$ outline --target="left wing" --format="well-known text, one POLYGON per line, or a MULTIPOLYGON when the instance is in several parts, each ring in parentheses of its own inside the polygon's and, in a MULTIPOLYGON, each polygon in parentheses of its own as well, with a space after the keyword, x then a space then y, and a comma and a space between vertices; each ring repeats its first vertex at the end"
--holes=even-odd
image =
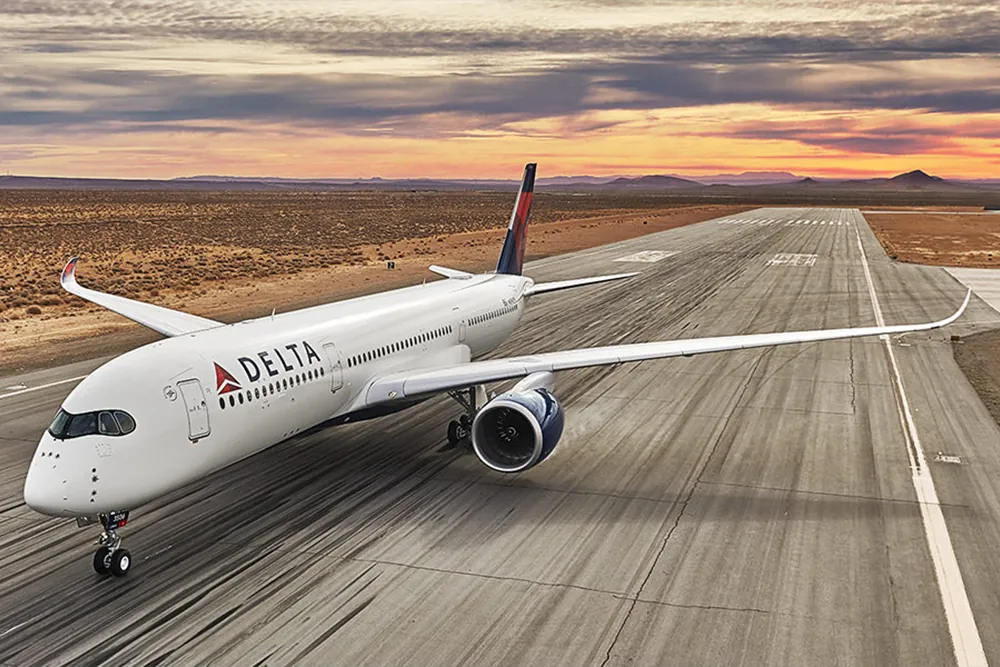
POLYGON ((99 305, 167 336, 176 336, 223 325, 223 323, 182 312, 82 287, 76 280, 75 270, 79 257, 72 257, 64 268, 60 280, 62 287, 68 292, 99 305))
POLYGON ((630 278, 638 275, 638 272, 618 274, 566 280, 544 283, 536 283, 525 290, 527 296, 582 286, 630 278))
POLYGON ((525 376, 537 372, 554 371, 724 351, 869 336, 898 334, 932 329, 948 325, 956 320, 969 304, 971 288, 958 310, 947 319, 921 324, 773 333, 642 343, 579 349, 502 359, 473 362, 441 368, 398 373, 375 379, 368 388, 366 403, 370 405, 421 395, 525 376))

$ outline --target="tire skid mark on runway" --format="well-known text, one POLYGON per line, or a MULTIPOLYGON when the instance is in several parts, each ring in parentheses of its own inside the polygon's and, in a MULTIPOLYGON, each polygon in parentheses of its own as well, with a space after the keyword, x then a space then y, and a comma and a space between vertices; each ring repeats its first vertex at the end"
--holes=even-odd
MULTIPOLYGON (((254 511, 235 513, 213 527, 216 536, 250 532, 265 543, 248 553, 246 540, 215 539, 210 542, 222 552, 220 560, 240 565, 221 580, 212 578, 217 574, 200 571, 198 576, 186 578, 187 586, 148 590, 132 600, 132 604, 153 604, 152 611, 129 623, 129 631, 117 634, 114 642, 103 644, 84 654, 87 662, 101 662, 104 653, 94 654, 94 650, 109 649, 123 653, 152 628, 158 627, 180 616, 211 593, 223 589, 228 582, 272 553, 275 545, 284 542, 285 536, 271 528, 288 520, 266 500, 276 492, 291 498, 307 488, 315 487, 317 479, 323 475, 324 468, 317 469, 300 450, 298 458, 303 459, 301 467, 288 466, 286 476, 270 479, 267 485, 255 484, 250 487, 258 490, 241 500, 254 511), (178 600, 188 600, 177 608, 178 600)), ((455 455, 427 460, 410 460, 410 465, 399 465, 394 476, 369 476, 363 473, 354 476, 356 483, 348 487, 341 486, 336 493, 315 504, 314 514, 305 520, 314 522, 309 533, 332 530, 331 525, 343 521, 351 514, 353 507, 372 503, 374 496, 399 486, 399 482, 429 463, 437 470, 454 460, 455 455), (340 512, 322 522, 316 514, 321 514, 327 505, 341 508, 340 512)), ((167 568, 189 569, 189 561, 198 561, 199 542, 204 542, 204 529, 196 519, 190 529, 176 534, 177 541, 191 545, 168 563, 167 568)), ((71 605, 57 605, 54 614, 50 613, 48 620, 60 627, 85 621, 84 614, 73 613, 71 605)), ((359 456, 354 461, 361 469, 370 467, 369 458, 382 459, 378 462, 385 468, 385 455, 398 462, 405 460, 405 449, 375 450, 371 456, 359 456)), ((18 635, 24 647, 37 646, 38 636, 18 635)), ((56 662, 63 649, 57 648, 55 653, 45 654, 41 662, 56 662)), ((203 494, 187 491, 192 505, 205 501, 203 494)), ((68 551, 79 551, 79 539, 70 533, 68 551)), ((428 482, 433 473, 414 478, 418 487, 428 482)), ((250 476, 268 476, 265 472, 244 466, 250 476)), ((307 593, 317 583, 313 580, 302 584, 307 593)), ((287 450, 294 442, 280 446, 287 462, 287 450)), ((326 460, 326 469, 337 467, 336 461, 326 460)), ((131 541, 143 531, 137 530, 128 535, 131 541)), ((35 602, 42 606, 50 606, 46 598, 35 602)), ((211 495, 227 494, 226 487, 211 495)), ((107 584, 98 580, 98 587, 107 584)), ((279 610, 285 606, 280 604, 275 607, 279 610)), ((44 547, 44 539, 38 543, 44 547)), ((208 484, 198 486, 211 488, 208 484)), ((320 454, 311 450, 316 457, 320 454)))

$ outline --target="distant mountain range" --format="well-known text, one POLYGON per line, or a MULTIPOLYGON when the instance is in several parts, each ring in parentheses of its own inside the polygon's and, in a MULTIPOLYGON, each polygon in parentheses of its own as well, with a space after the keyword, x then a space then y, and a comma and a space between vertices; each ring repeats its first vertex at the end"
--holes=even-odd
MULTIPOLYGON (((621 190, 651 192, 678 192, 709 195, 727 193, 761 194, 827 192, 917 191, 929 193, 961 193, 990 192, 1000 190, 1000 179, 948 180, 928 174, 919 169, 889 178, 837 179, 802 177, 789 172, 745 172, 737 174, 718 174, 691 178, 668 174, 631 177, 560 176, 537 179, 538 186, 553 190, 586 191, 621 190)), ((167 180, 92 179, 15 176, 0 176, 0 189, 140 189, 173 190, 344 190, 370 189, 403 190, 506 190, 517 188, 518 181, 493 179, 383 179, 379 177, 364 179, 328 178, 307 179, 272 177, 242 177, 211 175, 201 175, 167 180)))

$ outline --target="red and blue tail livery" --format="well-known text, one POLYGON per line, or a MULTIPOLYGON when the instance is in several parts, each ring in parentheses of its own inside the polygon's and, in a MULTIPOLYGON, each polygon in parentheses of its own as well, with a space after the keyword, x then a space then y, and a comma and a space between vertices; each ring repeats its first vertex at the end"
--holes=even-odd
POLYGON ((527 225, 529 221, 533 196, 536 167, 536 163, 528 163, 525 168, 522 182, 512 214, 505 240, 495 273, 500 274, 520 275, 523 267, 527 225))

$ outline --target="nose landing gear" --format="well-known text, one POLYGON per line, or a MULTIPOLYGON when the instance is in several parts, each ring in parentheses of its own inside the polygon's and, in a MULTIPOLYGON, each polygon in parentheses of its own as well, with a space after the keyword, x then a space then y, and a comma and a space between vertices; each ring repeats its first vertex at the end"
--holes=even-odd
POLYGON ((127 524, 129 512, 125 511, 118 511, 98 515, 104 530, 97 542, 99 546, 94 555, 93 564, 95 572, 102 575, 112 574, 117 577, 125 576, 130 569, 132 563, 131 554, 127 549, 121 548, 122 539, 117 533, 117 529, 127 524))

